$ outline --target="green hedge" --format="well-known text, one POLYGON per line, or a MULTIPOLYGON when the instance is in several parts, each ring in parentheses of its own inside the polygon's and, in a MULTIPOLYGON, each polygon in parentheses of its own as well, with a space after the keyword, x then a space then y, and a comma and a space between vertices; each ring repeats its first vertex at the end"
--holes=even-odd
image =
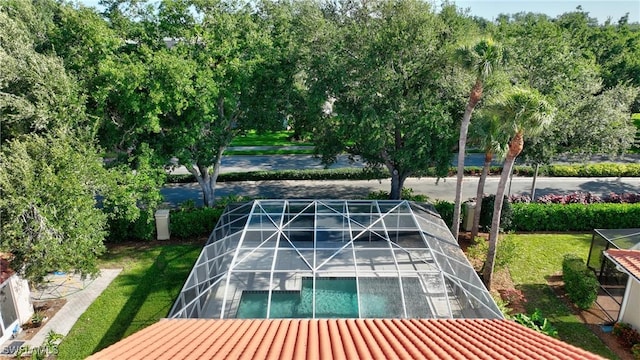
POLYGON ((563 279, 565 283, 565 288, 569 298, 577 306, 581 309, 589 309, 593 304, 597 298, 598 282, 593 272, 588 268, 583 260, 574 254, 566 254, 562 262, 563 274, 563 279))
POLYGON ((590 231, 595 228, 635 228, 640 227, 640 204, 619 204, 609 203, 582 205, 584 204, 536 204, 512 203, 513 214, 512 226, 506 230, 525 231, 590 231))
POLYGON ((189 238, 209 235, 213 230, 219 218, 225 209, 221 207, 215 207, 213 208, 202 208, 172 211, 170 215, 170 229, 172 237, 181 238, 189 238))
MULTIPOLYGON (((219 174, 218 182, 239 181, 295 180, 372 180, 390 177, 388 171, 380 169, 339 168, 339 169, 286 170, 272 171, 260 171, 227 173, 219 174)), ((602 163, 597 164, 575 165, 551 165, 539 167, 539 176, 560 177, 640 177, 640 164, 602 163)), ((167 183, 186 183, 197 182, 191 173, 182 175, 167 175, 167 183)), ((514 175, 521 176, 533 176, 535 170, 530 166, 515 166, 514 175)), ((465 175, 470 176, 480 176, 482 167, 465 167, 465 175)), ((428 169, 414 174, 413 177, 436 177, 435 169, 428 169)), ((501 167, 495 166, 490 169, 490 175, 500 175, 501 167)), ((455 176, 456 169, 451 167, 447 176, 455 176)))

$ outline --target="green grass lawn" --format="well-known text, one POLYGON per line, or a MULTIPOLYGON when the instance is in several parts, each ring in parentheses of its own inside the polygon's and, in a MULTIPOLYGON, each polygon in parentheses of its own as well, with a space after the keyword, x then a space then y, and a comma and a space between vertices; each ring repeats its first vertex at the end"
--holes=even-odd
POLYGON ((286 131, 268 132, 259 134, 255 131, 251 130, 244 135, 238 136, 233 139, 231 146, 306 146, 313 146, 313 144, 306 142, 301 142, 291 141, 290 139, 294 132, 292 131, 286 131))
MULTIPOLYGON (((159 320, 167 315, 202 247, 198 245, 168 245, 151 248, 121 247, 108 253, 101 261, 101 266, 107 268, 122 267, 123 271, 81 317, 61 344, 59 359, 82 359, 159 320)), ((522 234, 507 236, 504 241, 513 241, 517 249, 515 257, 508 264, 514 282, 524 293, 527 299, 527 311, 532 312, 538 307, 558 330, 562 340, 611 359, 616 359, 615 355, 585 326, 574 316, 563 302, 558 299, 547 285, 546 277, 560 272, 562 258, 565 253, 573 252, 586 259, 591 239, 591 234, 522 234)))
POLYGON ((80 318, 60 345, 58 359, 84 359, 89 355, 112 344, 129 335, 166 317, 185 280, 202 249, 202 245, 168 245, 145 249, 130 247, 111 251, 102 259, 101 268, 123 268, 122 272, 96 300, 80 318))
POLYGON ((537 307, 541 310, 544 316, 548 318, 557 329, 562 340, 579 347, 611 359, 617 359, 616 355, 607 348, 570 310, 553 292, 547 285, 547 277, 552 275, 561 273, 563 256, 567 253, 574 253, 583 258, 586 263, 591 241, 591 234, 521 234, 506 236, 504 240, 516 243, 517 255, 507 264, 516 287, 523 291, 527 300, 527 312, 532 313, 537 307))

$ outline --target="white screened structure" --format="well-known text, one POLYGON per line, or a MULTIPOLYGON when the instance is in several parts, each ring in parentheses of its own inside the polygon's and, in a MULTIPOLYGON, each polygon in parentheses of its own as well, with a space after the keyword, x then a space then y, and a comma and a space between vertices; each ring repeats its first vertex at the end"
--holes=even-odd
POLYGON ((402 201, 350 200, 256 200, 251 202, 228 206, 203 249, 169 315, 173 318, 499 318, 503 316, 443 221, 431 205, 402 201))

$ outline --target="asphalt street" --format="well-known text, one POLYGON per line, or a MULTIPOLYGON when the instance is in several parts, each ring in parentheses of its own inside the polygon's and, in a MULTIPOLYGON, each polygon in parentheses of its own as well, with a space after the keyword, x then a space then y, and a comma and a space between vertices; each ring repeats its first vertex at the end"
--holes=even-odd
MULTIPOLYGON (((389 192, 391 180, 345 181, 250 181, 217 183, 216 198, 234 194, 257 198, 306 198, 310 199, 331 198, 361 198, 373 191, 384 190, 389 192)), ((640 192, 640 178, 555 178, 539 178, 536 187, 536 196, 547 194, 565 194, 578 191, 589 192, 602 196, 609 193, 640 192)), ((305 155, 281 155, 277 156, 227 156, 223 158, 221 172, 229 172, 263 170, 304 169, 323 168, 318 159, 305 155)), ((415 193, 425 194, 433 200, 442 200, 453 201, 455 194, 455 177, 438 179, 432 178, 408 178, 404 187, 412 188, 415 193)), ((202 204, 202 197, 199 185, 195 183, 188 184, 168 184, 161 190, 168 205, 175 206, 187 200, 195 200, 198 205, 202 204)), ((510 194, 530 194, 532 182, 532 178, 524 177, 513 177, 510 188, 510 194)), ((465 177, 463 192, 463 199, 475 197, 478 177, 465 177)), ((363 167, 362 163, 351 163, 346 157, 342 157, 331 167, 363 167)), ((486 184, 485 193, 495 193, 499 177, 489 177, 486 184)), ((470 154, 464 164, 480 166, 482 162, 482 154, 470 154)), ((639 162, 635 156, 615 160, 618 162, 639 162)), ((593 162, 605 160, 595 158, 593 162)), ((178 169, 178 173, 186 171, 178 169)))

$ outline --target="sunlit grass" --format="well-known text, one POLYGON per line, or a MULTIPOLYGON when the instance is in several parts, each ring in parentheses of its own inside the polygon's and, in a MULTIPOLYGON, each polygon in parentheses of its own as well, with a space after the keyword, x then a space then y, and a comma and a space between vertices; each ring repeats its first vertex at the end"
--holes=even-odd
POLYGON ((508 235, 501 241, 511 241, 515 243, 517 256, 510 260, 508 266, 513 280, 517 288, 523 291, 527 300, 526 308, 530 314, 537 308, 547 317, 558 330, 560 338, 564 341, 589 351, 611 359, 617 359, 616 355, 602 343, 598 337, 574 315, 566 305, 559 299, 547 284, 547 278, 561 273, 563 256, 567 253, 575 253, 586 261, 591 243, 591 234, 520 234, 518 235, 508 235))
POLYGON ((106 255, 102 262, 101 267, 120 267, 124 270, 105 290, 79 319, 60 345, 58 359, 82 359, 167 316, 201 249, 199 245, 168 245, 146 249, 137 247, 121 248, 106 255))

